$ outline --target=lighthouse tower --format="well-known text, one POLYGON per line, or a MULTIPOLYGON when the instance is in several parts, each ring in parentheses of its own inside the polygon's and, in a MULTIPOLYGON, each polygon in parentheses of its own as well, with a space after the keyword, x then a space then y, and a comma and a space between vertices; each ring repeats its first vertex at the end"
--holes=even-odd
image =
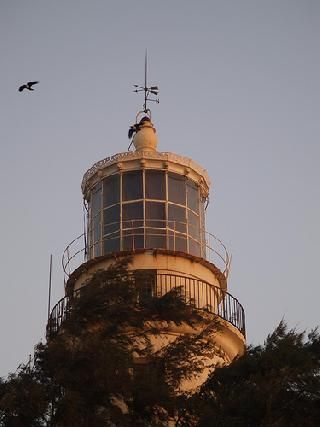
POLYGON ((205 216, 210 187, 207 171, 191 159, 174 153, 159 151, 157 133, 150 112, 146 107, 147 97, 151 89, 145 85, 145 108, 137 114, 135 123, 128 132, 132 138, 132 150, 115 154, 98 161, 85 173, 82 182, 82 189, 87 215, 86 232, 68 245, 63 257, 63 267, 66 274, 66 296, 59 301, 53 309, 48 324, 48 338, 62 330, 65 317, 70 307, 70 296, 76 294, 89 283, 91 277, 98 271, 108 269, 114 261, 130 256, 128 268, 133 275, 143 274, 148 277, 143 291, 144 297, 162 297, 174 289, 178 289, 185 304, 190 305, 207 319, 219 327, 208 328, 208 322, 200 322, 191 328, 183 324, 155 324, 156 333, 149 337, 156 351, 184 334, 208 332, 201 337, 212 344, 212 351, 203 355, 204 369, 201 375, 197 374, 193 380, 181 385, 181 389, 191 391, 205 380, 211 369, 213 359, 218 363, 229 363, 244 351, 245 341, 244 311, 237 299, 228 292, 227 282, 231 258, 222 242, 206 230, 205 216))

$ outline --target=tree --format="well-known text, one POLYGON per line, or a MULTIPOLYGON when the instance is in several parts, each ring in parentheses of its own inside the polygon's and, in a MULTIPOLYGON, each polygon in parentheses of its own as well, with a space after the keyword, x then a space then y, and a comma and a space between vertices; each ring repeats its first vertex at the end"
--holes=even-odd
POLYGON ((219 322, 210 315, 185 304, 177 287, 160 298, 154 297, 149 291, 151 278, 145 274, 138 275, 127 272, 127 261, 117 263, 107 270, 98 271, 81 291, 81 296, 71 295, 68 313, 59 332, 51 335, 47 343, 37 345, 33 365, 23 365, 5 380, 0 380, 0 425, 6 427, 73 426, 167 426, 170 419, 175 421, 176 426, 223 427, 244 426, 317 426, 320 416, 320 337, 316 330, 307 335, 288 328, 283 321, 267 339, 263 345, 249 347, 245 355, 226 367, 216 369, 197 393, 190 395, 179 390, 181 382, 204 370, 203 355, 207 359, 216 349, 206 335, 219 327, 219 322), (168 324, 175 324, 175 330, 187 328, 191 333, 182 333, 165 346, 157 349, 154 343, 168 324))
POLYGON ((283 320, 273 333, 269 335, 263 345, 249 347, 245 355, 233 362, 230 366, 217 369, 202 387, 198 394, 191 399, 189 415, 197 418, 197 426, 249 426, 288 426, 292 427, 315 426, 319 425, 320 415, 320 337, 316 330, 307 335, 288 328, 283 320))
POLYGON ((48 415, 48 397, 46 392, 46 388, 36 370, 30 369, 29 363, 20 367, 17 373, 9 375, 7 381, 0 380, 0 425, 9 427, 40 426, 45 425, 48 415))
MULTIPOLYGON (((187 337, 180 336, 170 344, 170 360, 168 350, 153 351, 152 338, 159 333, 159 325, 174 323, 175 325, 186 324, 190 326, 201 320, 204 325, 214 322, 183 302, 179 288, 173 289, 161 298, 154 297, 148 293, 150 277, 144 274, 134 275, 128 272, 126 262, 119 262, 107 270, 98 271, 81 291, 81 296, 70 296, 70 309, 59 333, 50 337, 47 344, 39 344, 36 349, 34 366, 31 370, 32 380, 30 384, 24 383, 25 402, 29 402, 27 396, 35 385, 40 384, 43 395, 43 405, 39 410, 43 418, 38 416, 38 408, 29 407, 33 418, 29 418, 26 425, 76 426, 133 426, 166 426, 169 418, 174 416, 179 405, 185 398, 176 396, 175 390, 179 381, 192 373, 196 368, 190 363, 182 363, 176 373, 172 360, 183 361, 187 357, 186 348, 198 339, 198 333, 187 337)), ((13 404, 17 408, 10 418, 16 424, 11 424, 7 421, 10 407, 5 403, 13 397, 16 391, 16 379, 12 375, 5 383, 6 388, 0 398, 0 413, 4 418, 3 426, 23 425, 24 408, 20 401, 15 400, 13 404)))

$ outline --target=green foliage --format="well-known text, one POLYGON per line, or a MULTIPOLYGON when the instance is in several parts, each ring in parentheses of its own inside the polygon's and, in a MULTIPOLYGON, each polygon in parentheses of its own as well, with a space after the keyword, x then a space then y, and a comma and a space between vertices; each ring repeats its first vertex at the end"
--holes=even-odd
POLYGON ((20 427, 29 426, 42 426, 47 419, 49 406, 48 403, 48 396, 46 392, 46 388, 35 371, 31 369, 28 365, 20 366, 18 373, 9 375, 7 381, 0 380, 0 426, 7 426, 20 427))
POLYGON ((235 361, 228 367, 216 369, 197 394, 190 396, 176 393, 182 380, 202 371, 204 362, 198 355, 204 356, 208 359, 218 351, 207 335, 218 329, 218 323, 208 314, 200 312, 185 304, 178 288, 157 299, 149 293, 151 277, 142 273, 134 275, 128 273, 125 260, 104 271, 98 271, 82 290, 80 295, 71 298, 71 308, 60 332, 50 338, 47 344, 38 344, 33 366, 22 366, 16 374, 12 374, 5 380, 0 380, 0 425, 4 427, 81 426, 167 426, 169 418, 175 417, 176 426, 229 426, 316 426, 320 417, 320 339, 316 330, 307 335, 290 329, 282 321, 262 346, 250 347, 244 356, 235 361), (150 337, 159 334, 159 326, 164 327, 189 328, 190 333, 177 337, 175 341, 158 351, 154 351, 150 337))
POLYGON ((216 370, 203 386, 199 394, 192 398, 192 413, 199 416, 199 426, 289 426, 317 426, 320 418, 320 338, 316 330, 308 335, 287 328, 286 324, 282 321, 273 333, 269 335, 262 346, 250 347, 244 356, 233 362, 230 366, 216 370))
POLYGON ((114 264, 110 269, 98 271, 82 290, 80 294, 71 297, 71 307, 62 327, 62 332, 51 337, 46 345, 39 344, 36 349, 34 366, 31 371, 33 377, 30 383, 22 382, 22 371, 18 375, 23 396, 19 401, 15 396, 20 389, 14 377, 10 377, 1 387, 1 401, 0 412, 4 426, 17 425, 45 425, 47 417, 50 421, 50 426, 103 426, 107 425, 124 426, 138 426, 165 425, 169 416, 174 413, 176 407, 174 389, 166 380, 166 364, 162 355, 153 355, 148 334, 156 332, 152 327, 153 322, 187 322, 191 323, 200 316, 194 310, 183 303, 179 290, 174 290, 161 298, 154 298, 148 293, 150 276, 142 274, 136 275, 128 274, 126 261, 114 264), (35 406, 38 385, 41 389, 42 397, 39 401, 39 407, 35 406), (135 360, 138 356, 141 361, 139 365, 135 360), (10 424, 13 416, 16 424, 10 424), (12 416, 11 407, 16 409, 12 416), (135 342, 140 342, 141 348, 135 342))

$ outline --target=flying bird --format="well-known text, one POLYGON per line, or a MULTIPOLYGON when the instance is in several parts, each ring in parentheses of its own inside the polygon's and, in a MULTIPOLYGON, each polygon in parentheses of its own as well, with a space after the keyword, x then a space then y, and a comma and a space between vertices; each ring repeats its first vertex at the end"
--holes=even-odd
POLYGON ((28 83, 23 85, 19 87, 18 91, 21 92, 25 89, 27 89, 31 91, 33 91, 34 90, 32 86, 39 83, 39 81, 34 81, 32 82, 28 82, 28 83))

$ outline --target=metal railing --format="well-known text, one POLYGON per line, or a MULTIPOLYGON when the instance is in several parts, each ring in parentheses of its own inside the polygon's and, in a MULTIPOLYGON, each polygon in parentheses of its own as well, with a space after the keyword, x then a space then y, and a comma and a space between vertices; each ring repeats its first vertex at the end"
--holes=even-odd
POLYGON ((212 234, 204 230, 198 229, 196 240, 191 236, 195 233, 189 224, 176 221, 162 220, 152 220, 134 219, 136 220, 124 221, 119 229, 119 223, 114 223, 105 225, 112 231, 101 238, 93 242, 88 242, 87 236, 83 233, 72 241, 66 248, 62 257, 62 266, 67 279, 73 271, 83 263, 104 254, 114 252, 107 247, 112 247, 114 242, 117 241, 120 250, 133 251, 139 248, 148 249, 163 249, 183 252, 200 257, 214 264, 224 275, 227 279, 230 270, 231 260, 226 248, 222 241, 212 234), (148 244, 148 239, 161 239, 161 244, 148 244), (143 244, 137 245, 137 239, 142 238, 143 244), (181 243, 185 243, 185 249, 181 249, 181 243), (196 244, 195 248, 191 248, 191 243, 196 244))
MULTIPOLYGON (((130 281, 132 280, 137 287, 138 294, 146 296, 159 298, 165 295, 174 289, 178 291, 181 298, 186 305, 190 305, 196 309, 205 311, 215 316, 218 316, 231 324, 240 331, 240 333, 245 337, 245 318, 244 309, 237 299, 229 293, 222 290, 218 287, 201 280, 194 278, 165 273, 151 274, 145 282, 138 280, 134 273, 130 273, 128 277, 130 281)), ((71 297, 67 296, 61 299, 53 308, 48 321, 47 330, 47 337, 50 338, 59 332, 64 322, 68 317, 72 310, 72 304, 76 297, 81 297, 81 290, 79 290, 71 297)))

